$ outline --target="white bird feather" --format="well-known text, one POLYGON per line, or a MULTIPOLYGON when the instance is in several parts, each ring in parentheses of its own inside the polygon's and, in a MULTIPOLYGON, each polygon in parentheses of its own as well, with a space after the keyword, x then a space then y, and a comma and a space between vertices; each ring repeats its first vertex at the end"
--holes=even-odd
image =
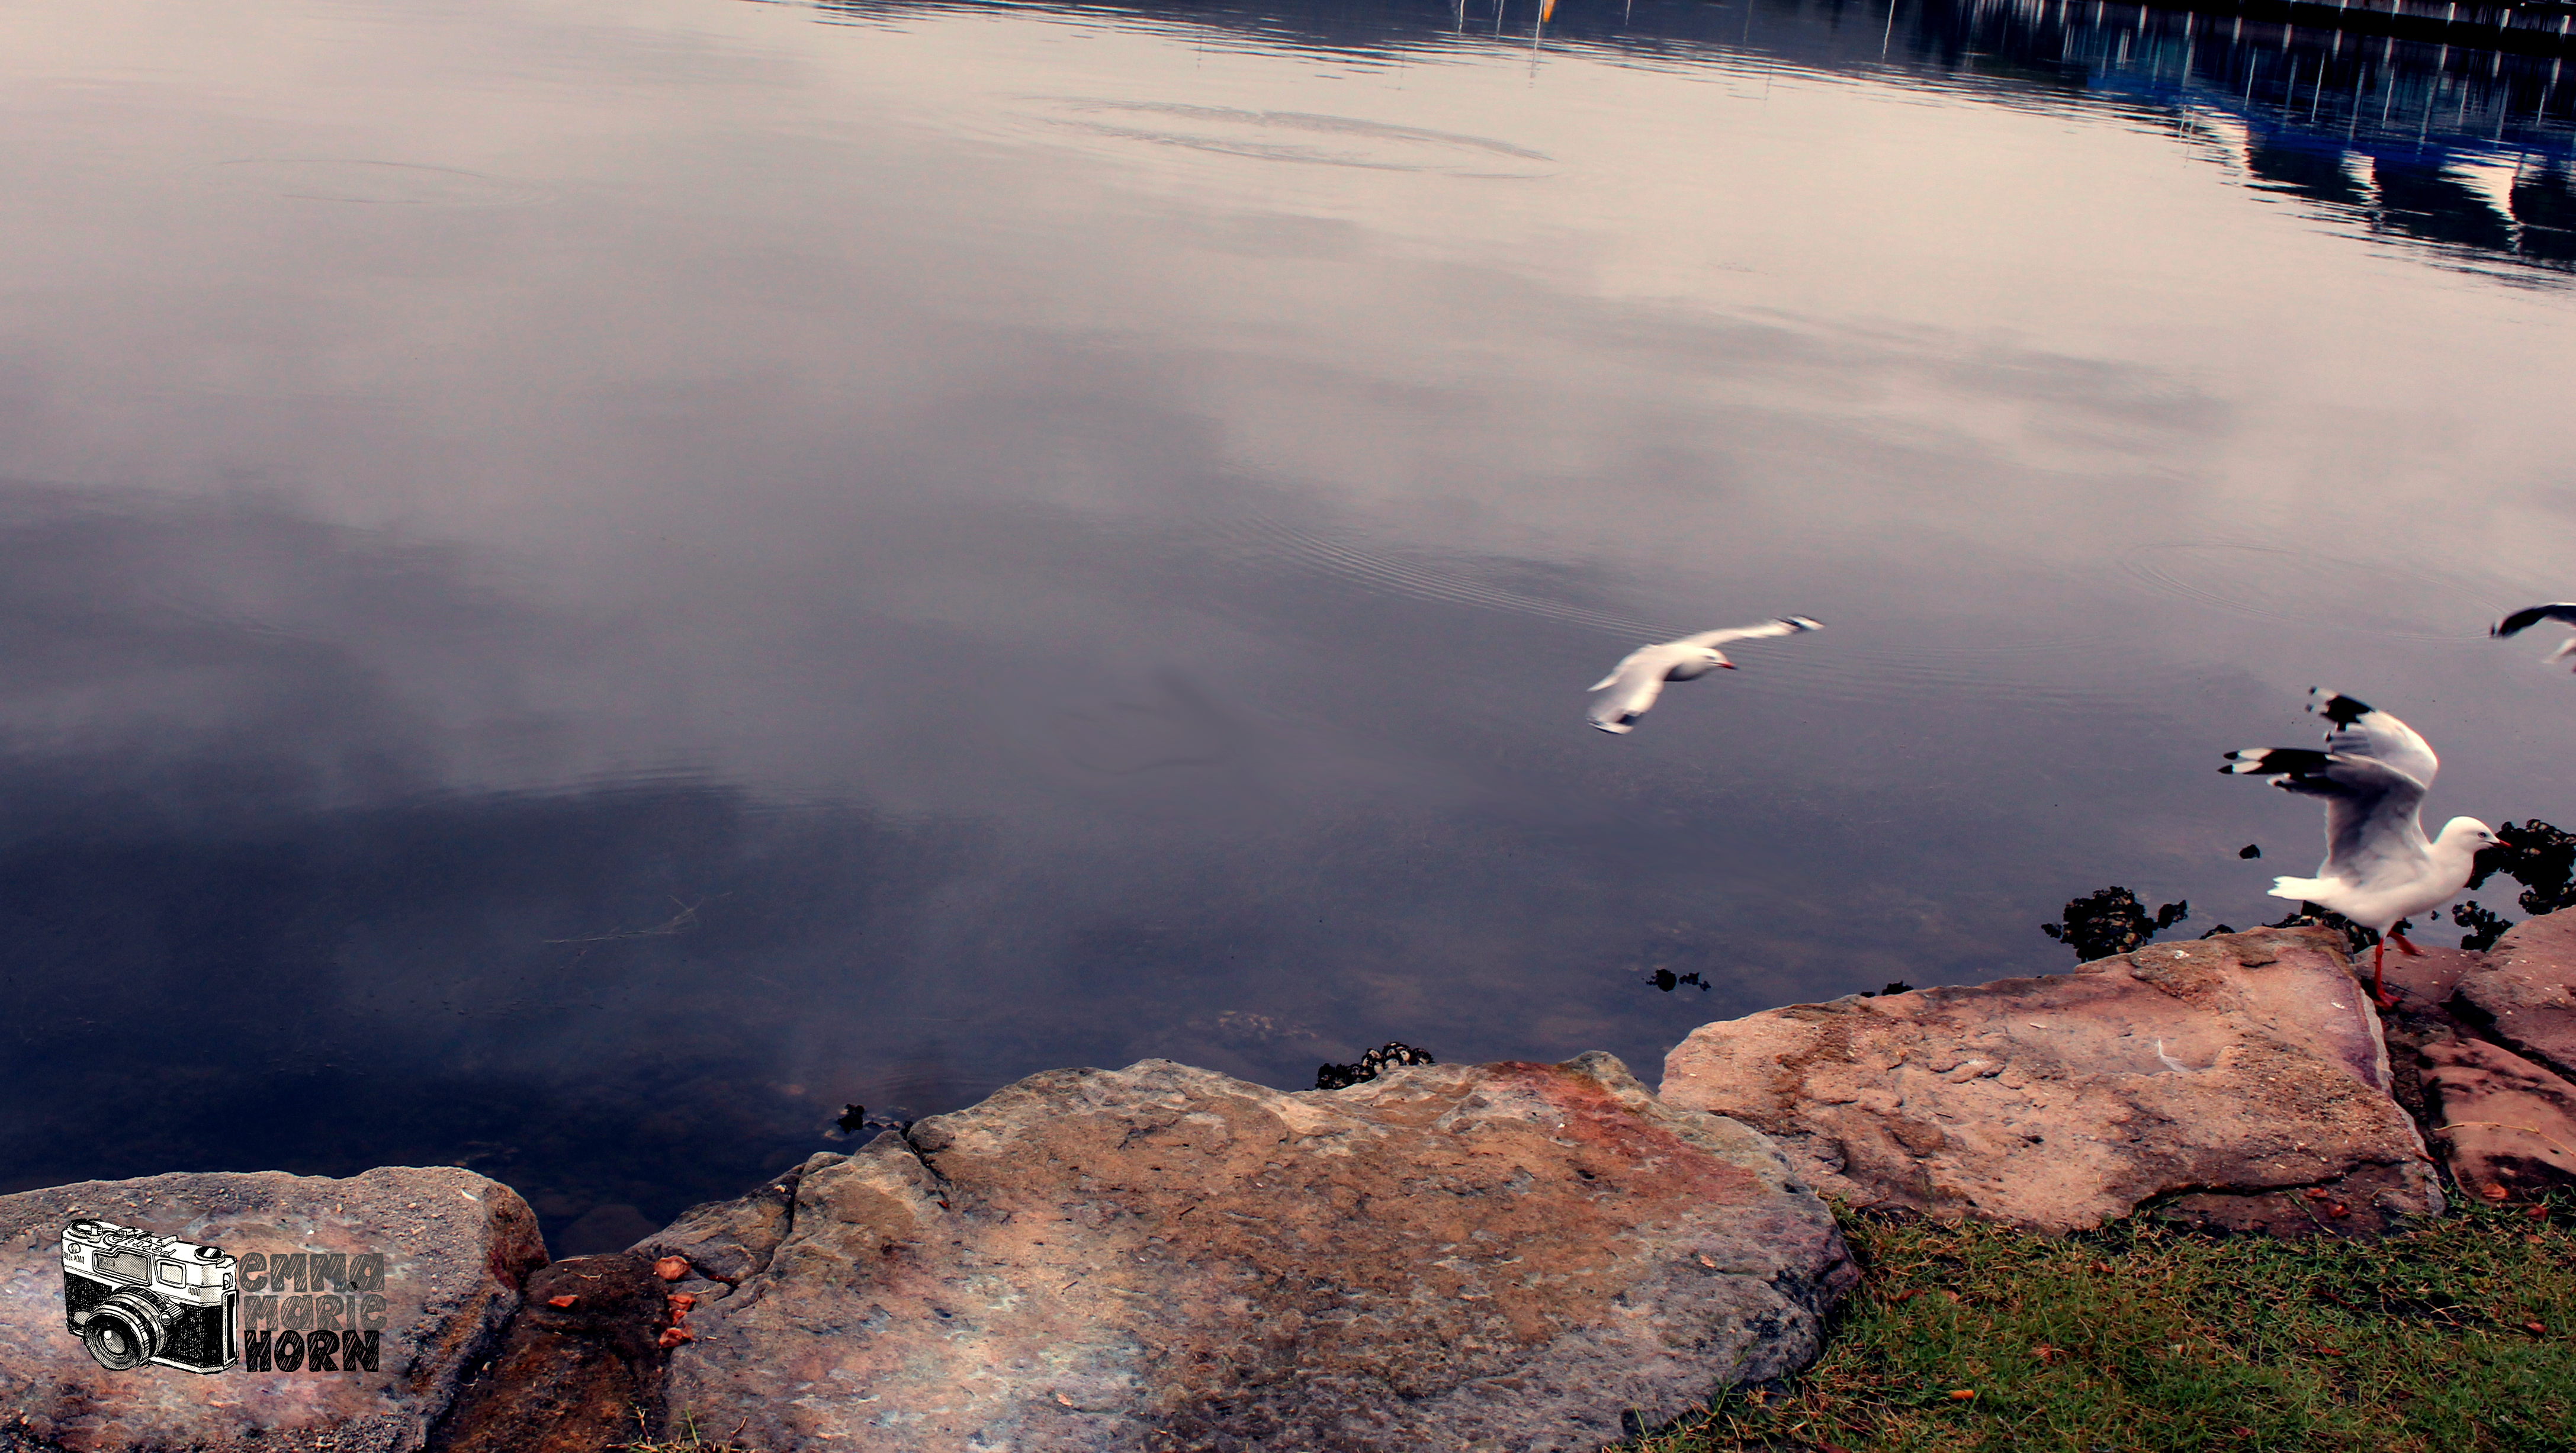
POLYGON ((1749 626, 1713 630, 1635 649, 1589 690, 1603 695, 1592 704, 1587 717, 1595 728, 1618 735, 1632 731, 1634 722, 1655 704, 1666 680, 1690 680, 1716 669, 1735 669, 1719 646, 1734 641, 1791 635, 1821 628, 1821 622, 1793 615, 1749 626))
MULTIPOLYGON (((2453 817, 2434 839, 2427 840, 2420 823, 2420 807, 2440 764, 2423 737, 2395 716, 2334 692, 2318 689, 2310 709, 2326 716, 2337 728, 2326 735, 2326 749, 2250 748, 2231 752, 2222 772, 2264 776, 2285 791, 2326 798, 2327 855, 2312 878, 2276 877, 2270 896, 2315 903, 2383 936, 2374 956, 2373 993, 2384 1004, 2379 971, 2387 939, 2400 921, 2437 908, 2465 888, 2479 850, 2498 841, 2492 830, 2476 818, 2453 817)), ((2415 951, 2400 937, 2401 950, 2415 951)))

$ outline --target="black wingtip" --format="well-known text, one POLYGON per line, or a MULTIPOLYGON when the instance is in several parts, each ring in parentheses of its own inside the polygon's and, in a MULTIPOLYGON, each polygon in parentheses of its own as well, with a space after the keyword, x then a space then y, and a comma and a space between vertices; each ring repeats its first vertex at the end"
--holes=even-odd
POLYGON ((2527 607, 2509 614, 2490 629, 2491 637, 2501 638, 2510 637, 2545 620, 2555 619, 2576 624, 2576 603, 2559 602, 2527 607))
POLYGON ((2312 749, 2290 748, 2248 748, 2227 753, 2232 765, 2218 769, 2223 773, 2248 775, 2271 779, 2276 786, 2288 786, 2292 781, 2322 774, 2328 766, 2329 753, 2312 749))

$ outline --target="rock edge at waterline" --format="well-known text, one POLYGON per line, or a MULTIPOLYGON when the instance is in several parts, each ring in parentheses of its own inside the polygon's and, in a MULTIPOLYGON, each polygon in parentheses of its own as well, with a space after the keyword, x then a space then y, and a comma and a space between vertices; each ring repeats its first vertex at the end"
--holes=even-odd
POLYGON ((1774 1136, 1804 1180, 1858 1207, 1902 1208, 1942 1218, 1971 1216, 2054 1233, 2090 1228, 2153 1203, 2205 1224, 2276 1232, 2384 1230, 2442 1208, 2443 1198, 2414 1120, 2391 1098, 2389 1055, 2379 1019, 2332 930, 2272 929, 2145 947, 2054 975, 1787 1007, 1700 1027, 1668 1055, 1661 1092, 1667 1104, 1726 1115, 1774 1136))
POLYGON ((758 1202, 700 1209, 638 1251, 675 1251, 736 1282, 695 1311, 695 1339, 673 1352, 667 1402, 764 1450, 1209 1450, 1588 1449, 1695 1409, 1720 1387, 1792 1373, 1818 1352, 1825 1313, 1857 1277, 1829 1213, 1764 1138, 1722 1118, 1665 1108, 1610 1055, 1562 1063, 1408 1067, 1341 1091, 1286 1093, 1166 1061, 1033 1075, 977 1106, 802 1167, 783 1220, 758 1202))
POLYGON ((794 1450, 1461 1449, 1575 1453, 1691 1411, 1722 1387, 1791 1374, 1818 1353, 1826 1314, 1857 1277, 1830 1213, 1764 1137, 1721 1117, 1664 1107, 1608 1054, 1563 1063, 1408 1067, 1341 1091, 1285 1093, 1166 1061, 1042 1074, 846 1156, 823 1154, 739 1200, 700 1206, 631 1252, 545 1265, 532 1214, 509 1189, 459 1169, 379 1170, 346 1180, 218 1173, 72 1186, 0 1198, 11 1297, 0 1318, 0 1449, 591 1451, 636 1436, 635 1407, 766 1453, 794 1450), (393 1311, 376 1370, 104 1371, 63 1327, 62 1226, 81 1215, 238 1249, 387 1255, 393 1311))

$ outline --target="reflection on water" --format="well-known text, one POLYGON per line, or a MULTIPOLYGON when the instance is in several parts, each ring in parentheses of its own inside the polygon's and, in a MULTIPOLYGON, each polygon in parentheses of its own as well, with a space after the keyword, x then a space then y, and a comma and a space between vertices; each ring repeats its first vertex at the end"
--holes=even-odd
POLYGON ((310 158, 281 158, 231 161, 218 164, 213 173, 226 185, 251 188, 287 199, 395 205, 458 207, 531 204, 546 200, 543 191, 499 178, 448 168, 396 162, 310 158))
POLYGON ((1167 1055, 1286 1087, 1390 1040, 1454 1062, 1612 1050, 1646 1070, 1695 1023, 1807 997, 2063 967, 2032 925, 2106 881, 2236 923, 2269 915, 2249 838, 2300 859, 2314 813, 2229 791, 2210 767, 2318 683, 2386 702, 2444 744, 2438 811, 2559 819, 2567 679, 2481 633, 2504 608, 2566 595, 2569 128, 2555 57, 2125 7, 1423 2, 1318 6, 524 1, 461 12, 256 0, 210 12, 111 3, 30 14, 0 68, 9 124, 0 253, 0 985, 14 1010, 0 1183, 204 1168, 464 1162, 527 1190, 560 1251, 596 1248, 880 1122, 949 1110, 1032 1070, 1167 1055), (1639 644, 1798 611, 1834 627, 1666 699, 1633 737, 1584 727, 1585 684, 1639 644))
MULTIPOLYGON (((1780 64, 1859 74, 1908 76, 2011 106, 2104 103, 2157 122, 2199 153, 2264 190, 2325 205, 2327 217, 2366 235, 2429 244, 2464 264, 2502 258, 2552 274, 2576 268, 2576 101, 2560 88, 2565 52, 2552 35, 2520 32, 2506 49, 2482 48, 2493 32, 2464 31, 2465 45, 2436 24, 2390 26, 2377 11, 2336 17, 2357 30, 2317 24, 2321 9, 2292 20, 2059 0, 1971 0, 1967 3, 1648 3, 1551 13, 1543 32, 1558 49, 1630 65, 1759 69, 1780 64)), ((1283 8, 1169 0, 1147 5, 1070 2, 1046 6, 1051 14, 1202 27, 1237 44, 1304 47, 1350 62, 1451 61, 1535 31, 1536 0, 1477 0, 1283 8)), ((1330 116, 1263 114, 1202 107, 1072 101, 1067 108, 1186 122, 1152 129, 1092 122, 1099 133, 1268 158, 1369 167, 1453 166, 1460 175, 1524 175, 1514 168, 1449 162, 1428 153, 1463 147, 1539 164, 1546 156, 1489 139, 1421 133, 1330 116), (1380 143, 1333 148, 1318 136, 1380 143)), ((824 15, 884 17, 912 6, 825 0, 824 15)))
POLYGON ((1344 117, 1155 103, 1124 103, 1076 99, 1064 101, 1061 122, 1105 137, 1170 145, 1257 159, 1399 171, 1442 171, 1455 176, 1484 178, 1538 175, 1550 160, 1542 153, 1490 139, 1364 122, 1344 117))
POLYGON ((2570 98, 2558 94, 2562 59, 2276 25, 2219 22, 2188 12, 2140 12, 2130 25, 2048 25, 2065 7, 2028 0, 1981 17, 1975 34, 2008 54, 2046 47, 2053 35, 2066 64, 2079 69, 2087 86, 2169 113, 2183 128, 2204 129, 2229 165, 2241 168, 2258 189, 2322 204, 2327 214, 2373 236, 2426 243, 2462 263, 2492 256, 2563 274, 2576 263, 2576 173, 2571 173, 2570 98))

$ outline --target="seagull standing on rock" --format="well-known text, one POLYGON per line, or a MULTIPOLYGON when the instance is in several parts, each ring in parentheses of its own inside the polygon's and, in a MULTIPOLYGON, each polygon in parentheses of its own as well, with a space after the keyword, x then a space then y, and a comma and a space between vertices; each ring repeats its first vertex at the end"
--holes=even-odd
POLYGON ((2252 748, 2229 752, 2225 773, 2265 776, 2282 790, 2327 798, 2327 855, 2314 878, 2277 877, 2269 895, 2323 906, 2380 935, 2373 957, 2372 997, 2383 1008, 2396 1007, 2382 987, 2382 969, 2387 939, 2411 956, 2420 952, 2395 930, 2396 923, 2440 906, 2465 888, 2478 850, 2499 841, 2486 823, 2456 816, 2429 842, 2420 827, 2420 805, 2438 769, 2438 760, 2422 737, 2396 717, 2341 694, 2319 689, 2310 708, 2336 724, 2326 737, 2326 749, 2252 748))
MULTIPOLYGON (((2491 628, 2491 637, 2508 638, 2546 619, 2576 625, 2576 603, 2550 603, 2529 607, 2513 612, 2491 628)), ((2557 651, 2544 659, 2544 664, 2554 664, 2576 654, 2576 635, 2572 635, 2557 651)))
POLYGON ((1625 657, 1608 675, 1588 689, 1593 692, 1609 692, 1594 702, 1587 715, 1593 727, 1619 735, 1633 731, 1633 723, 1655 703, 1666 680, 1691 680, 1715 669, 1736 669, 1717 647, 1731 641, 1789 635, 1820 629, 1821 622, 1793 615, 1751 626, 1714 630, 1639 648, 1625 657))

